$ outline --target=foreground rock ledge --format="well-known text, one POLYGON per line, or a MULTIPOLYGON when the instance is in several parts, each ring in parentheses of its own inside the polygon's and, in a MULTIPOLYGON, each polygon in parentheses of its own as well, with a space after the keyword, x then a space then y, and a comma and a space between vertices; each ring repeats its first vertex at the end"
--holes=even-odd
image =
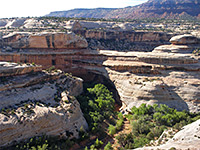
MULTIPOLYGON (((19 75, 7 77, 0 77, 2 79, 0 83, 0 98, 1 96, 0 105, 0 147, 9 145, 10 144, 36 136, 40 136, 44 134, 54 136, 68 137, 70 138, 74 137, 78 138, 78 132, 82 125, 86 130, 88 126, 83 115, 78 102, 74 96, 79 95, 82 91, 82 80, 71 76, 66 76, 60 70, 53 72, 49 73, 45 71, 41 71, 35 72, 31 71, 22 75, 19 75)), ((6 63, 8 66, 17 68, 18 65, 20 71, 21 67, 27 68, 27 65, 20 65, 13 63, 6 63)), ((9 75, 13 75, 16 70, 11 70, 9 75)), ((33 65, 28 67, 33 68, 33 65)), ((35 66, 36 69, 39 66, 35 66)))

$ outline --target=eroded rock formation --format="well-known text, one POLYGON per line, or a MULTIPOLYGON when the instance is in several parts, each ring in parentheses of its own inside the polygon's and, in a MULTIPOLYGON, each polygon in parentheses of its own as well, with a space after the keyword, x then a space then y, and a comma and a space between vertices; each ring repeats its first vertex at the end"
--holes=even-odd
POLYGON ((11 76, 19 75, 29 73, 31 72, 35 72, 42 71, 42 67, 37 65, 37 66, 33 64, 21 64, 21 65, 14 63, 0 62, 0 77, 11 76))
POLYGON ((8 35, 3 37, 2 40, 2 45, 7 46, 9 46, 16 49, 25 48, 63 48, 68 49, 79 48, 79 49, 83 48, 87 48, 88 44, 86 40, 83 38, 74 34, 75 33, 42 33, 38 34, 26 33, 12 33, 8 35))
POLYGON ((1 73, 0 79, 0 111, 0 147, 5 146, 14 142, 30 138, 36 136, 40 136, 44 134, 53 136, 68 137, 77 137, 79 136, 78 132, 82 125, 87 130, 87 123, 83 115, 78 102, 74 96, 79 95, 82 91, 82 80, 78 78, 73 77, 69 75, 65 75, 62 71, 56 70, 52 72, 42 71, 38 71, 39 66, 27 65, 20 65, 13 63, 1 63, 1 70, 5 69, 5 72, 1 73), (27 70, 21 74, 22 68, 27 70), (8 76, 8 71, 9 69, 10 76, 8 76), (33 71, 37 69, 37 72, 33 71))
POLYGON ((186 44, 184 45, 191 44, 197 44, 199 41, 200 40, 196 37, 192 35, 188 34, 183 34, 185 35, 180 35, 172 37, 170 40, 171 43, 177 45, 186 44))
POLYGON ((72 30, 77 34, 79 34, 86 38, 88 42, 89 48, 93 50, 96 49, 100 49, 105 50, 110 49, 108 50, 128 51, 144 51, 148 52, 152 51, 155 47, 160 46, 158 45, 168 44, 169 39, 174 35, 165 33, 157 32, 136 32, 132 30, 122 30, 120 26, 118 30, 111 28, 110 26, 110 29, 104 30, 93 30, 95 29, 87 30, 80 30, 82 29, 76 30, 72 30))
POLYGON ((128 110, 133 106, 138 106, 143 103, 152 104, 166 104, 179 110, 188 110, 194 112, 200 112, 200 95, 199 90, 200 86, 200 70, 199 55, 195 54, 192 54, 193 50, 198 49, 199 45, 198 39, 197 42, 192 44, 190 42, 185 45, 185 43, 177 45, 167 45, 156 48, 151 52, 146 53, 144 52, 121 52, 105 50, 93 51, 86 49, 75 49, 77 50, 63 49, 44 50, 36 49, 24 49, 18 52, 17 51, 9 52, 1 52, 0 60, 4 60, 18 62, 26 62, 40 64, 45 68, 55 65, 55 67, 74 74, 86 80, 92 78, 90 73, 102 75, 104 76, 114 84, 124 105, 124 109, 128 110))

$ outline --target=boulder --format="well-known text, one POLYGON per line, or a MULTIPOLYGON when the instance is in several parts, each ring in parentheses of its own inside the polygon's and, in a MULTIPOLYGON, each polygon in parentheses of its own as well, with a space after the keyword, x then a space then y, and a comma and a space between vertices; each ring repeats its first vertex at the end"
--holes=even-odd
POLYGON ((159 46, 153 49, 155 50, 151 51, 154 53, 160 53, 164 52, 171 53, 184 53, 184 54, 188 53, 192 53, 192 52, 194 49, 195 48, 187 45, 162 45, 160 46, 159 46))
POLYGON ((170 40, 171 43, 177 45, 175 44, 179 45, 184 44, 182 45, 187 44, 197 44, 198 42, 198 38, 190 34, 183 34, 185 35, 180 35, 172 37, 170 40))

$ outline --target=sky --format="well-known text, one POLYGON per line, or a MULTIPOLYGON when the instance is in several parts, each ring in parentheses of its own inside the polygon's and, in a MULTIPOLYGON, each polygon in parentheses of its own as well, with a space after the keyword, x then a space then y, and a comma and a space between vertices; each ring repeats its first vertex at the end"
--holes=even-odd
POLYGON ((130 6, 134 6, 145 2, 148 0, 2 0, 1 3, 0 14, 0 18, 22 17, 30 17, 43 16, 48 14, 53 11, 59 11, 68 10, 76 8, 96 8, 100 7, 109 8, 120 8, 130 6))

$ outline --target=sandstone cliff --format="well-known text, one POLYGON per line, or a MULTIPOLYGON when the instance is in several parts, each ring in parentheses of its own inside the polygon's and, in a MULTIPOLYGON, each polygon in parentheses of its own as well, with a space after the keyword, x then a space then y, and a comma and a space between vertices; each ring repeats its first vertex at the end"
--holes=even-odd
POLYGON ((53 136, 70 137, 79 137, 78 132, 82 125, 87 130, 87 124, 85 118, 84 118, 78 102, 74 96, 79 95, 82 91, 82 80, 78 78, 73 77, 69 75, 65 75, 62 71, 56 70, 52 72, 42 71, 34 72, 34 67, 36 71, 38 66, 18 65, 14 63, 9 63, 3 62, 4 66, 0 68, 5 70, 5 72, 1 73, 0 92, 0 98, 1 96, 0 105, 0 147, 5 146, 9 144, 36 136, 40 136, 44 134, 53 136), (21 68, 26 69, 26 72, 21 73, 21 68), (8 69, 10 74, 12 76, 8 76, 8 69), (27 68, 30 68, 29 72, 28 73, 27 68), (17 67, 20 70, 16 70, 17 67), (15 73, 15 76, 12 75, 15 73))
POLYGON ((197 42, 192 44, 188 39, 188 35, 186 35, 184 40, 184 36, 173 38, 173 41, 178 40, 180 45, 175 45, 175 44, 160 46, 156 48, 151 52, 146 53, 142 52, 122 52, 103 50, 98 51, 85 49, 68 50, 54 49, 52 50, 24 49, 18 52, 16 51, 11 52, 3 51, 0 56, 0 60, 4 61, 25 62, 40 64, 45 68, 55 65, 55 67, 74 74, 82 78, 86 81, 90 81, 95 80, 95 75, 103 76, 107 78, 107 81, 111 83, 117 91, 124 106, 123 110, 128 110, 133 106, 138 106, 143 103, 152 104, 166 104, 179 110, 188 110, 192 112, 200 112, 200 95, 199 90, 200 86, 200 67, 198 51, 199 45, 199 38, 193 37, 190 39, 197 42), (184 41, 184 43, 180 43, 180 41, 184 41), (192 53, 195 49, 196 53, 192 53))
POLYGON ((0 44, 0 45, 12 47, 11 48, 34 48, 63 48, 68 49, 79 48, 79 49, 83 48, 87 48, 88 45, 86 40, 85 39, 78 36, 73 33, 41 33, 37 34, 27 33, 12 33, 8 35, 3 37, 2 40, 2 44, 0 44))
MULTIPOLYGON (((126 53, 102 51, 102 53, 106 54, 113 58, 110 60, 104 61, 104 65, 109 68, 106 68, 109 77, 114 83, 119 93, 121 99, 129 109, 133 106, 138 106, 143 103, 152 104, 156 103, 159 104, 166 104, 171 107, 175 108, 179 110, 188 110, 192 112, 200 112, 200 102, 199 104, 200 96, 199 90, 200 86, 200 70, 199 55, 191 54, 193 50, 199 47, 198 42, 194 43, 197 45, 191 45, 191 41, 187 40, 187 43, 184 39, 182 44, 188 44, 186 45, 167 45, 160 48, 155 48, 154 52, 148 53, 126 53), (181 47, 187 47, 184 49, 181 47)), ((192 41, 196 38, 192 36, 192 41)), ((181 41, 180 40, 177 36, 177 41, 181 41)), ((186 40, 189 37, 185 36, 186 40)), ((197 37, 196 41, 198 41, 197 37)))
POLYGON ((132 30, 120 30, 122 29, 116 30, 91 30, 87 29, 89 30, 75 30, 74 32, 81 35, 87 39, 88 43, 88 48, 92 49, 93 50, 100 49, 105 50, 110 49, 108 50, 127 51, 147 51, 147 52, 151 51, 156 47, 160 45, 167 44, 168 44, 169 39, 174 35, 160 32, 136 32, 132 30))
POLYGON ((14 63, 0 62, 0 77, 11 76, 19 75, 24 74, 30 73, 31 72, 35 72, 42 71, 42 67, 37 65, 36 67, 34 64, 19 64, 21 65, 14 63))

